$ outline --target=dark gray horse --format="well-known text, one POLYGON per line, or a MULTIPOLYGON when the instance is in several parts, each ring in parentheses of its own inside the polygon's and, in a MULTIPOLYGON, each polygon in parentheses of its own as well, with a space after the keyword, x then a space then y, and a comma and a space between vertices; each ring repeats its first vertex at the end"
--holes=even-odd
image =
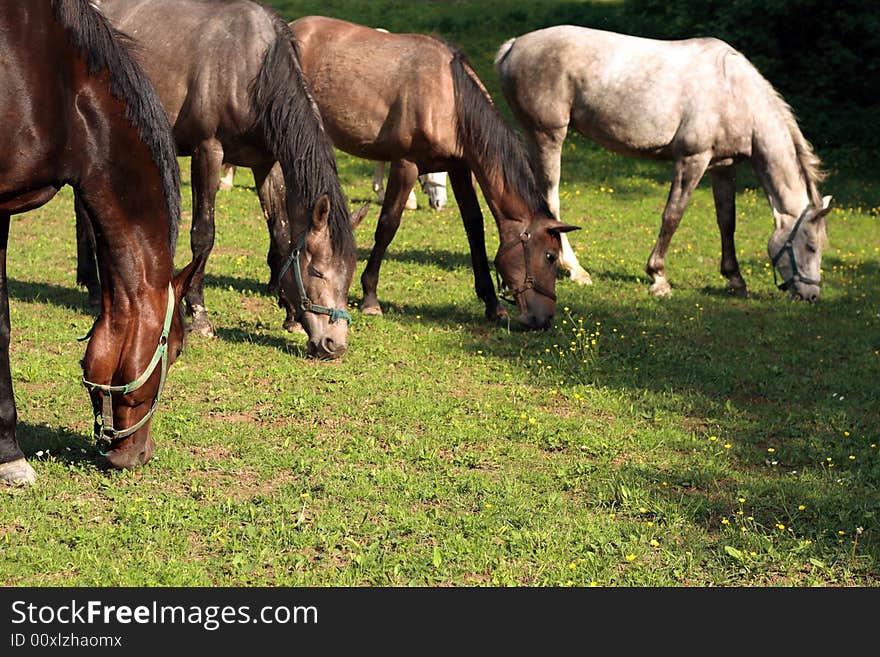
POLYGON ((559 219, 560 152, 569 126, 608 149, 625 155, 674 161, 673 182, 662 217, 662 226, 646 267, 653 295, 664 296, 672 292, 665 271, 665 255, 692 193, 707 169, 711 176, 722 249, 721 268, 729 290, 746 293, 735 252, 735 165, 748 158, 768 197, 776 224, 768 243, 768 254, 792 297, 815 301, 820 295, 821 251, 826 241, 826 222, 831 196, 821 197, 816 186, 824 178, 818 158, 800 130, 790 107, 745 57, 727 44, 711 37, 667 42, 565 25, 535 31, 503 43, 495 61, 506 99, 525 130, 537 176, 543 183, 550 207, 559 219))
MULTIPOLYGON (((179 155, 191 157, 193 208, 191 246, 194 256, 208 256, 214 244, 214 205, 222 162, 251 167, 270 234, 270 288, 278 284, 277 272, 285 272, 279 288, 281 305, 286 307, 288 329, 300 322, 309 337, 309 353, 323 357, 339 357, 346 350, 348 321, 345 309, 356 264, 356 251, 348 205, 339 183, 334 152, 302 76, 295 45, 287 25, 273 11, 252 0, 94 0, 95 4, 114 26, 139 42, 138 58, 157 91, 170 120, 179 155), (294 260, 283 261, 295 252, 301 254, 294 260)), ((203 297, 203 263, 186 298, 193 333, 214 335, 203 297)), ((78 280, 94 288, 94 279, 87 270, 92 260, 84 255, 80 260, 78 280)))

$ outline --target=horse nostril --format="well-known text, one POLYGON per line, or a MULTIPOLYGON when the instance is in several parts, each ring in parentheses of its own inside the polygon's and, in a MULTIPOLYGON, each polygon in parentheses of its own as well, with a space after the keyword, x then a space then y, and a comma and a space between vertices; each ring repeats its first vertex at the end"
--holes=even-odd
POLYGON ((347 349, 347 345, 343 342, 338 342, 330 337, 326 337, 321 340, 321 348, 326 357, 333 358, 338 358, 342 356, 347 349))
POLYGON ((819 297, 819 295, 815 293, 814 293, 809 296, 809 299, 808 299, 810 303, 814 303, 818 301, 819 297))

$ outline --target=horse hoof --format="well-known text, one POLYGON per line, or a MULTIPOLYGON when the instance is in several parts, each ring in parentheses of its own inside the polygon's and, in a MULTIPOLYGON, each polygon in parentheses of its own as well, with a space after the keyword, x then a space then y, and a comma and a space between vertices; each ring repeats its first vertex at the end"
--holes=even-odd
POLYGON ((664 281, 659 281, 650 286, 650 294, 658 298, 669 297, 672 291, 671 287, 667 281, 663 280, 664 281))
POLYGON ((734 296, 741 297, 748 297, 748 291, 746 286, 744 283, 738 284, 732 282, 728 282, 725 288, 726 292, 734 296))
POLYGON ((384 315, 380 306, 362 306, 361 311, 362 315, 380 316, 384 315))
POLYGON ((506 309, 501 306, 497 306, 493 311, 487 310, 486 316, 489 321, 494 321, 500 323, 504 323, 509 322, 510 317, 506 309))
POLYGON ((190 333, 206 338, 212 338, 216 337, 213 329, 210 323, 204 324, 198 324, 194 322, 190 327, 190 333))
POLYGON ((36 480, 36 474, 34 470, 24 458, 13 461, 0 464, 0 481, 8 484, 17 485, 24 485, 33 484, 36 480))
POLYGON ((594 284, 591 277, 587 271, 583 269, 579 271, 572 271, 570 275, 571 280, 575 283, 579 285, 586 286, 594 284))

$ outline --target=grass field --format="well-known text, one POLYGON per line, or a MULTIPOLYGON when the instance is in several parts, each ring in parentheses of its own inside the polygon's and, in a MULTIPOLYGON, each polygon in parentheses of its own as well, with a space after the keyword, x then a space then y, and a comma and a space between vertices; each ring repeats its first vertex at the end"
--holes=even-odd
MULTIPOLYGON (((819 304, 789 303, 775 287, 765 250, 773 223, 767 200, 744 169, 738 195, 737 253, 752 294, 747 298, 728 298, 718 267, 720 247, 708 181, 700 185, 673 241, 667 264, 674 295, 661 301, 650 297, 644 269, 668 189, 669 167, 613 156, 573 136, 563 152, 563 219, 584 228, 569 237, 595 285, 583 288, 559 278, 559 313, 552 329, 533 333, 487 323, 475 294, 465 236, 452 194, 445 211, 408 210, 383 265, 379 291, 384 317, 360 315, 359 275, 370 249, 378 211, 376 204, 358 230, 359 268, 349 297, 353 318, 349 351, 339 363, 307 360, 304 338, 281 330, 283 314, 265 291, 268 236, 248 170, 239 171, 236 189, 218 194, 216 246, 207 265, 206 298, 218 338, 192 339, 171 373, 153 427, 158 452, 146 468, 121 473, 98 467, 87 395, 80 382, 81 336, 92 323, 84 291, 76 287, 72 191, 68 187, 43 209, 13 217, 8 258, 12 326, 11 367, 19 416, 18 437, 39 478, 36 487, 0 490, 0 584, 8 586, 507 586, 877 586, 880 582, 880 392, 880 175, 859 153, 815 140, 831 176, 821 189, 835 198, 823 262, 823 295, 819 304)), ((295 12, 337 15, 399 31, 408 17, 417 31, 447 31, 463 45, 492 91, 491 55, 506 30, 527 31, 530 12, 473 27, 475 7, 510 3, 428 3, 426 12, 401 16, 388 10, 408 3, 275 2, 290 19, 295 12)), ((369 199, 372 164, 338 153, 340 176, 353 209, 369 199)), ((189 161, 182 158, 184 217, 176 264, 188 262, 189 161)), ((498 246, 497 231, 485 208, 490 259, 498 246)))

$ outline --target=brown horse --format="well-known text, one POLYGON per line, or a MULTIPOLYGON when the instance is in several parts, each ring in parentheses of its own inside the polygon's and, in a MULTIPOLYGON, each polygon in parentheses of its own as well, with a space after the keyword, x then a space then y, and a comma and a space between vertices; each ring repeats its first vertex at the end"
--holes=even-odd
POLYGON ((110 441, 105 453, 109 465, 123 469, 148 462, 155 450, 149 427, 169 368, 182 349, 184 332, 180 301, 192 280, 193 262, 175 277, 172 264, 180 211, 179 174, 169 124, 151 85, 130 55, 128 44, 86 0, 53 0, 49 2, 5 2, 0 5, 0 51, 4 56, 0 74, 0 113, 4 118, 4 129, 0 131, 0 459, 0 481, 16 483, 32 483, 36 478, 15 437, 17 417, 9 365, 10 321, 6 259, 10 217, 45 205, 64 185, 72 185, 77 201, 88 209, 96 239, 98 265, 103 282, 102 313, 94 325, 82 364, 84 383, 90 393, 96 424, 96 436, 110 441))
POLYGON ((507 315, 498 302, 487 259, 482 215, 472 179, 474 173, 495 220, 501 238, 494 265, 518 307, 520 324, 531 329, 548 327, 556 309, 555 282, 561 234, 576 228, 555 220, 536 182, 523 147, 515 132, 506 124, 464 55, 438 38, 419 34, 392 34, 330 17, 308 16, 289 23, 298 42, 301 64, 327 131, 337 148, 364 159, 391 162, 386 194, 375 234, 375 243, 361 278, 363 290, 362 311, 367 314, 382 314, 377 295, 380 263, 398 227, 407 198, 419 174, 446 170, 462 216, 469 243, 477 295, 484 301, 488 319, 507 315))
MULTIPOLYGON (((279 288, 279 303, 288 311, 284 327, 295 331, 300 323, 308 335, 309 354, 324 358, 339 358, 346 352, 349 317, 346 307, 356 265, 356 248, 352 225, 361 219, 366 208, 352 219, 338 177, 332 143, 328 138, 305 85, 287 24, 273 11, 254 0, 94 0, 115 27, 140 42, 137 57, 155 87, 171 123, 179 156, 191 156, 193 215, 190 239, 193 255, 208 257, 214 245, 214 205, 223 161, 252 169, 270 235, 270 289, 279 288)), ((191 331, 208 336, 215 335, 203 295, 204 264, 199 266, 186 299, 192 318, 191 331)), ((80 281, 88 283, 88 256, 80 259, 80 281)))

